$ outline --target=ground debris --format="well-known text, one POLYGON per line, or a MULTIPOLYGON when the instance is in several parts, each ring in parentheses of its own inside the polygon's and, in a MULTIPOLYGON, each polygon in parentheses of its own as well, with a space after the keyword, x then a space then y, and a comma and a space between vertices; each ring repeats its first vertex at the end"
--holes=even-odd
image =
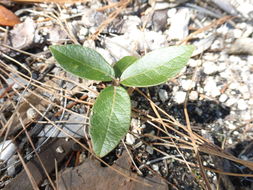
POLYGON ((126 190, 150 190, 154 189, 159 190, 167 190, 168 188, 166 184, 158 177, 149 178, 145 178, 137 177, 137 175, 128 171, 130 166, 128 161, 128 154, 124 153, 119 159, 113 167, 116 165, 116 169, 133 178, 139 181, 138 183, 131 180, 123 176, 109 168, 101 167, 98 162, 90 159, 84 161, 84 163, 77 167, 67 169, 60 174, 59 179, 59 189, 64 190, 80 190, 84 189, 95 190, 107 189, 109 190, 113 189, 126 190))

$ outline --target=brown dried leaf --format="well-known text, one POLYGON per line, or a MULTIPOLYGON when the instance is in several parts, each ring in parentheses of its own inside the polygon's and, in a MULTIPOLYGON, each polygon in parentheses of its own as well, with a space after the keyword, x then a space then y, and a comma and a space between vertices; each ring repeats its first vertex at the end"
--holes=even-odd
POLYGON ((69 190, 67 189, 76 190, 88 189, 91 190, 106 189, 129 190, 155 190, 153 189, 160 190, 168 190, 168 186, 158 177, 148 178, 143 178, 139 177, 135 174, 129 171, 130 165, 127 160, 128 154, 124 153, 114 166, 118 170, 124 173, 129 175, 139 181, 139 183, 135 182, 124 177, 120 175, 111 169, 102 167, 95 161, 88 159, 82 164, 74 168, 69 168, 60 173, 59 178, 59 189, 64 190, 69 190))
POLYGON ((16 24, 20 23, 20 21, 18 17, 12 12, 3 6, 0 5, 0 25, 7 26, 14 26, 16 24))

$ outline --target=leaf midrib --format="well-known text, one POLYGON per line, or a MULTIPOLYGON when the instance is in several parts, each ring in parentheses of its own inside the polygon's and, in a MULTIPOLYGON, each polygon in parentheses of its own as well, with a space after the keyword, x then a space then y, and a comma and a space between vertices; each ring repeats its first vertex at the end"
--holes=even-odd
POLYGON ((112 120, 111 120, 115 104, 116 94, 116 87, 113 87, 113 93, 112 104, 110 112, 110 116, 108 122, 106 126, 106 132, 104 136, 102 147, 101 147, 100 152, 101 154, 101 150, 102 151, 105 144, 106 143, 104 143, 108 133, 110 124, 112 120))

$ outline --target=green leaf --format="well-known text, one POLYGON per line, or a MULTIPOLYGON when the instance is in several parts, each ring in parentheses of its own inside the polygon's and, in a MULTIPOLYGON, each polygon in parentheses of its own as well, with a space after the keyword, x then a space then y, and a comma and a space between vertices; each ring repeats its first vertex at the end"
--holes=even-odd
POLYGON ((111 86, 104 89, 97 98, 92 110, 93 111, 90 122, 91 126, 90 131, 91 139, 94 151, 97 156, 102 157, 106 155, 116 147, 120 141, 127 133, 130 125, 131 107, 130 98, 126 90, 118 85, 118 87, 114 86, 111 86))
POLYGON ((128 86, 143 87, 147 87, 157 85, 165 82, 169 79, 173 77, 180 72, 181 69, 185 66, 191 55, 194 49, 194 46, 184 45, 186 46, 173 46, 156 50, 146 55, 135 62, 131 65, 122 73, 121 78, 121 84, 128 86))
POLYGON ((126 56, 122 58, 117 62, 115 63, 113 69, 114 67, 115 75, 116 77, 120 77, 125 69, 135 62, 138 58, 133 56, 126 56))
POLYGON ((90 79, 93 80, 106 81, 110 81, 115 78, 114 70, 99 53, 89 48, 78 45, 62 45, 64 46, 57 45, 53 45, 55 46, 50 46, 50 49, 54 57, 57 61, 63 68, 69 72, 82 78, 90 79))

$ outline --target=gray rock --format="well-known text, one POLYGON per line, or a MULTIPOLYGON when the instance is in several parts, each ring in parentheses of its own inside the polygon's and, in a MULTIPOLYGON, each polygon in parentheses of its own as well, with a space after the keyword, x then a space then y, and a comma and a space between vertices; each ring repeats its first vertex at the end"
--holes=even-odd
POLYGON ((160 89, 158 93, 160 100, 163 102, 167 101, 169 99, 167 91, 163 89, 160 89))
POLYGON ((152 20, 154 31, 157 31, 164 30, 167 24, 167 10, 157 10, 159 11, 155 11, 153 15, 152 20))
POLYGON ((8 176, 14 177, 14 176, 16 173, 16 168, 15 163, 19 162, 18 161, 18 156, 16 155, 14 155, 8 160, 7 165, 7 172, 8 176))
MULTIPOLYGON (((253 55, 253 38, 240 38, 238 39, 233 43, 232 44, 230 48, 229 48, 227 52, 230 54, 246 54, 253 55)), ((231 56, 230 57, 231 59, 231 56)))
POLYGON ((146 151, 150 154, 152 155, 154 151, 153 147, 151 146, 146 146, 146 151))
POLYGON ((88 9, 83 10, 83 14, 84 13, 82 17, 82 24, 87 27, 98 27, 106 18, 106 16, 101 12, 99 12, 94 9, 86 8, 88 9))

